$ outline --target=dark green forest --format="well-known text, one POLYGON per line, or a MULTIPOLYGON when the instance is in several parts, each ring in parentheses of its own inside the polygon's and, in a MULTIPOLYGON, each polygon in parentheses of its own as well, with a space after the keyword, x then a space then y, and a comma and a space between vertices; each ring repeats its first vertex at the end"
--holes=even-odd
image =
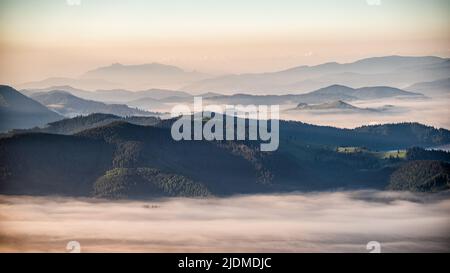
POLYGON ((319 126, 289 121, 280 121, 280 148, 273 152, 260 152, 258 141, 173 141, 170 132, 170 126, 174 119, 161 121, 155 118, 120 118, 111 115, 95 114, 89 116, 63 120, 52 123, 45 127, 13 132, 0 136, 0 193, 7 194, 90 196, 109 198, 145 198, 167 196, 187 196, 191 197, 220 196, 235 194, 348 189, 383 189, 421 191, 440 191, 449 189, 449 168, 450 156, 448 152, 426 150, 426 148, 450 143, 450 131, 412 123, 392 124, 360 127, 353 130, 319 126))

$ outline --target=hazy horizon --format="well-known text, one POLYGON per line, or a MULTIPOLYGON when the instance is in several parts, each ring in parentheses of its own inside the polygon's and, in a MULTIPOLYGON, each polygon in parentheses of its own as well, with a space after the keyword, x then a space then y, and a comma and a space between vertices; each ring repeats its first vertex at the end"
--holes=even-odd
POLYGON ((368 57, 393 55, 450 57, 449 2, 444 0, 421 1, 417 0, 359 0, 343 1, 323 0, 310 2, 302 1, 202 1, 102 1, 48 0, 36 2, 24 0, 2 1, 0 10, 0 83, 18 84, 53 77, 76 77, 91 69, 113 63, 138 64, 155 62, 178 66, 186 70, 218 74, 276 71, 300 65, 314 65, 329 62, 345 63, 368 57))

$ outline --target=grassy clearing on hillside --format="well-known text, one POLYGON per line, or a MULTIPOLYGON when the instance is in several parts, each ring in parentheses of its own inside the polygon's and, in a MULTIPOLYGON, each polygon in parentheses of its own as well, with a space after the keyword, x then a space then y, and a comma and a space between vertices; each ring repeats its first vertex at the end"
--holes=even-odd
POLYGON ((380 159, 387 159, 392 158, 405 159, 406 157, 406 150, 383 151, 371 151, 365 148, 361 147, 339 147, 335 150, 339 153, 345 153, 349 154, 354 153, 367 153, 372 155, 380 159))

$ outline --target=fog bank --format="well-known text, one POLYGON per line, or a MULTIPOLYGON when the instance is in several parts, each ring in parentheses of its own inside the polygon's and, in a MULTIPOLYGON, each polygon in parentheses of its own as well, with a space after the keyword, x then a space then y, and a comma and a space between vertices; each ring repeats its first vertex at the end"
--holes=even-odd
POLYGON ((355 191, 350 192, 337 192, 277 195, 253 195, 224 198, 200 199, 173 198, 148 201, 115 201, 53 197, 0 196, 0 251, 23 252, 27 251, 66 252, 66 243, 74 240, 80 242, 82 252, 271 252, 368 252, 365 245, 370 241, 380 241, 382 252, 450 252, 450 194, 415 194, 403 192, 355 191))

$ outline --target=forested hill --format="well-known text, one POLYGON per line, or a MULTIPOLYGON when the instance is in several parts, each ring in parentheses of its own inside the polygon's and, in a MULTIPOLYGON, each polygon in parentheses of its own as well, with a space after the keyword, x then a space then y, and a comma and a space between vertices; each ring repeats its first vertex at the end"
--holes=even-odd
POLYGON ((115 121, 124 121, 132 124, 136 124, 145 126, 156 125, 161 121, 159 117, 134 116, 128 117, 122 117, 110 114, 97 113, 84 116, 79 116, 72 118, 68 118, 53 122, 47 124, 47 125, 40 128, 38 127, 26 130, 13 130, 11 134, 36 132, 45 133, 60 134, 69 135, 78 133, 85 130, 107 125, 115 121))
MULTIPOLYGON (((344 129, 327 126, 319 126, 296 121, 289 121, 279 120, 280 131, 279 135, 281 140, 305 144, 334 147, 349 146, 365 147, 374 150, 387 150, 404 149, 417 146, 426 148, 444 145, 450 143, 450 131, 445 129, 440 129, 416 123, 403 123, 365 126, 353 129, 344 129)), ((26 133, 35 132, 59 134, 75 134, 85 130, 105 126, 116 121, 121 121, 137 125, 150 126, 169 129, 177 118, 162 120, 157 117, 121 117, 109 114, 103 114, 97 113, 86 116, 81 116, 65 119, 51 123, 40 128, 36 128, 25 130, 16 130, 11 133, 26 133)), ((230 117, 224 116, 225 123, 230 117)), ((248 119, 246 123, 248 126, 248 119)))
POLYGON ((388 150, 409 148, 414 146, 427 147, 442 145, 446 143, 450 143, 450 131, 445 129, 439 129, 417 123, 406 123, 390 124, 366 126, 353 129, 341 129, 325 126, 318 126, 292 121, 280 121, 280 137, 294 139, 307 143, 336 146, 359 146, 377 150, 388 150))
MULTIPOLYGON (((305 144, 336 147, 341 146, 353 146, 364 147, 375 150, 385 150, 404 149, 412 147, 433 147, 450 143, 450 131, 445 129, 425 125, 418 123, 403 123, 365 126, 352 129, 345 129, 328 126, 324 126, 314 125, 297 121, 291 121, 279 120, 279 135, 281 140, 292 141, 305 144)), ((172 119, 162 120, 154 126, 167 128, 171 127, 176 118, 172 119)), ((232 117, 224 116, 224 123, 232 117)), ((236 128, 237 118, 234 118, 236 128)), ((250 124, 246 119, 246 125, 250 124)), ((225 130, 226 124, 223 125, 225 130)))
POLYGON ((25 132, 0 138, 0 193, 49 195, 54 194, 107 197, 112 198, 145 198, 155 196, 191 196, 224 195, 243 193, 300 191, 373 188, 383 189, 389 186, 400 189, 422 190, 437 189, 429 186, 430 177, 439 176, 439 190, 448 189, 447 163, 433 169, 437 173, 420 171, 426 164, 412 165, 418 175, 414 185, 421 185, 423 181, 427 186, 408 186, 403 170, 411 170, 405 164, 426 160, 448 163, 449 153, 428 151, 418 148, 400 152, 401 148, 425 147, 450 143, 449 131, 412 123, 366 127, 349 130, 309 125, 304 123, 280 121, 280 148, 273 152, 260 152, 258 143, 246 141, 173 141, 169 126, 173 120, 164 121, 155 126, 143 126, 120 120, 85 130, 73 135, 63 135, 25 132), (391 149, 398 151, 380 151, 391 149))

